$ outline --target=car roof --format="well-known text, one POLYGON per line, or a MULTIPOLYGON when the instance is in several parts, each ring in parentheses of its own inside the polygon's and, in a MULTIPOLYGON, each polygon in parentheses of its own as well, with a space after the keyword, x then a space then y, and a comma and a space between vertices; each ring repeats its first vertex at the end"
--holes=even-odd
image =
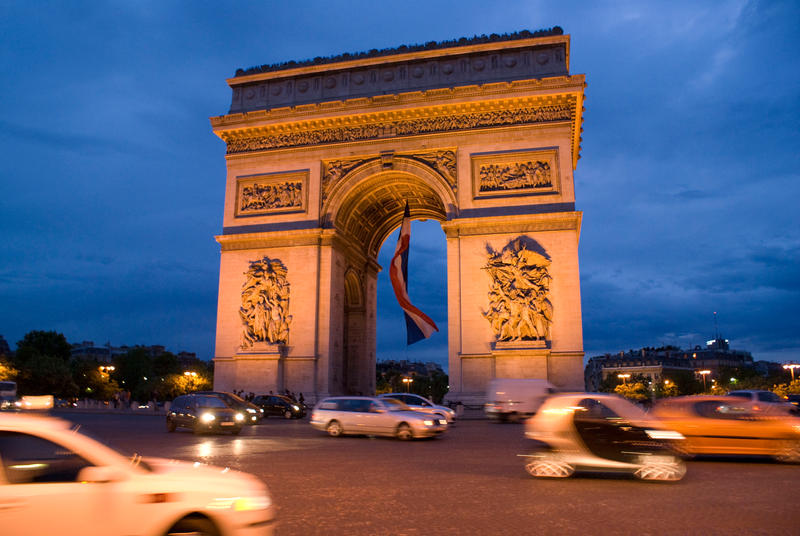
POLYGON ((16 429, 27 430, 36 429, 67 430, 71 428, 71 423, 62 419, 50 416, 49 414, 41 413, 29 414, 31 413, 0 413, 0 427, 7 429, 16 429))

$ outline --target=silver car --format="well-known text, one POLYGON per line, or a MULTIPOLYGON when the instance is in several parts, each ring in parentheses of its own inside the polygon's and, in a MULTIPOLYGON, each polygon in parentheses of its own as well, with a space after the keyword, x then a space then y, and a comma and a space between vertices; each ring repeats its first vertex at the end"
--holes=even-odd
POLYGON ((332 397, 321 400, 313 409, 310 422, 314 428, 325 431, 331 436, 336 437, 347 434, 392 436, 402 440, 435 436, 447 430, 447 420, 411 410, 406 404, 395 399, 389 398, 363 397, 353 397, 332 397))
POLYGON ((456 418, 456 413, 452 409, 445 406, 437 405, 428 399, 416 394, 408 393, 387 393, 379 395, 379 398, 391 398, 399 400, 407 405, 413 410, 430 414, 439 418, 445 418, 449 424, 453 423, 456 418))

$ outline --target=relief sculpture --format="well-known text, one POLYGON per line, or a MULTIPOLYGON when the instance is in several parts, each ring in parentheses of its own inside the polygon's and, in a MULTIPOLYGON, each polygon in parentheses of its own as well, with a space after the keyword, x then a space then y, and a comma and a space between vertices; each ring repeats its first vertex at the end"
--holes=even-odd
POLYGON ((457 190, 457 176, 456 155, 455 151, 449 150, 445 150, 428 153, 409 155, 424 162, 431 167, 445 179, 454 192, 457 190))
POLYGON ((360 165, 378 157, 347 160, 333 160, 324 162, 322 177, 322 183, 321 188, 323 201, 328 197, 332 188, 338 183, 340 179, 350 171, 360 165))
POLYGON ((242 188, 239 200, 239 213, 244 214, 250 212, 261 212, 274 209, 302 207, 302 181, 292 181, 283 183, 269 184, 261 184, 255 183, 242 188))
POLYGON ((523 163, 481 165, 479 172, 479 192, 485 192, 526 189, 551 188, 553 184, 550 164, 545 161, 529 161, 523 163))
POLYGON ((265 257, 256 261, 252 261, 245 275, 246 276, 242 291, 242 305, 240 309, 240 315, 244 325, 242 340, 242 348, 252 348, 255 342, 264 342, 274 344, 284 344, 288 342, 289 327, 292 317, 288 315, 290 286, 286 278, 287 270, 281 261, 265 257))
POLYGON ((549 272, 550 259, 543 253, 532 250, 539 245, 528 237, 520 237, 510 243, 500 252, 495 252, 488 248, 488 262, 483 268, 492 277, 489 293, 489 310, 483 312, 483 316, 490 322, 497 341, 549 340, 553 311, 549 296, 550 277, 549 272))

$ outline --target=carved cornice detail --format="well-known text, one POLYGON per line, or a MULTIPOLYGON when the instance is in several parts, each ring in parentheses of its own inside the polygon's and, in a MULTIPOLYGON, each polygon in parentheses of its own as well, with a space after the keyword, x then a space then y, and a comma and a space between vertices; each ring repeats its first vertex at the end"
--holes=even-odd
POLYGON ((244 137, 234 137, 224 133, 220 134, 227 143, 227 154, 233 154, 264 150, 336 143, 362 141, 425 134, 440 133, 481 128, 509 126, 562 121, 572 121, 574 112, 574 103, 566 102, 562 104, 523 107, 514 109, 500 109, 461 113, 443 113, 428 117, 401 119, 378 119, 373 122, 350 126, 340 126, 328 128, 304 128, 302 124, 292 124, 290 128, 276 129, 274 133, 244 137))

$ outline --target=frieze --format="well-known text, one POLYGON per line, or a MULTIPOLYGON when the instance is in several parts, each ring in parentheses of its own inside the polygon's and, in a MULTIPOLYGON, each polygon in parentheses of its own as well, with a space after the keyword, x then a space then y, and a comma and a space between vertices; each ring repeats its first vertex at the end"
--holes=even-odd
POLYGON ((327 161, 323 161, 321 194, 323 201, 327 199, 332 188, 349 172, 355 168, 370 161, 377 159, 379 156, 374 157, 351 159, 340 159, 327 161))
POLYGON ((243 325, 241 349, 253 348, 257 343, 288 344, 289 328, 292 318, 289 314, 289 305, 290 285, 287 279, 288 270, 280 260, 264 257, 251 263, 245 274, 245 281, 242 288, 240 315, 243 325))
POLYGON ((535 194, 553 194, 559 191, 557 150, 552 149, 517 152, 472 155, 472 165, 474 192, 476 198, 498 196, 510 194, 516 195, 535 194))
POLYGON ((360 141, 405 136, 492 127, 497 127, 572 120, 573 104, 556 105, 488 111, 393 121, 389 120, 351 127, 340 127, 278 133, 272 135, 227 139, 227 154, 232 154, 271 149, 360 141))
POLYGON ((452 150, 443 150, 426 153, 417 153, 408 156, 423 162, 432 168, 443 177, 454 192, 457 192, 457 176, 456 153, 452 150))
POLYGON ((308 171, 294 172, 242 177, 237 178, 236 217, 286 212, 304 211, 308 178, 308 171))
POLYGON ((482 313, 490 324, 497 342, 520 341, 545 341, 550 339, 550 328, 553 316, 553 308, 549 298, 551 276, 549 272, 551 261, 540 245, 527 236, 521 236, 511 242, 498 253, 487 246, 488 262, 483 268, 489 274, 491 281, 488 296, 490 308, 482 313))

